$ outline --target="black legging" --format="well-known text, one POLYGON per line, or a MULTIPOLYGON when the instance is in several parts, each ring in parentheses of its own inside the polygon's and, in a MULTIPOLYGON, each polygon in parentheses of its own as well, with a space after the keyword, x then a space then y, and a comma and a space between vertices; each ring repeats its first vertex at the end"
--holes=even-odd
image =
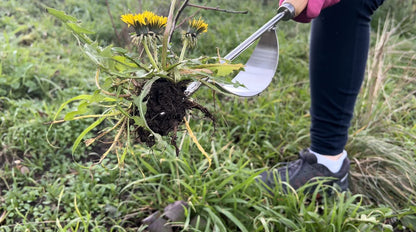
POLYGON ((311 149, 316 152, 327 155, 335 155, 342 152, 348 138, 348 129, 353 115, 354 107, 364 76, 368 53, 369 45, 371 15, 381 5, 384 0, 341 0, 341 2, 322 11, 319 17, 313 20, 311 32, 310 57, 311 114, 311 149))

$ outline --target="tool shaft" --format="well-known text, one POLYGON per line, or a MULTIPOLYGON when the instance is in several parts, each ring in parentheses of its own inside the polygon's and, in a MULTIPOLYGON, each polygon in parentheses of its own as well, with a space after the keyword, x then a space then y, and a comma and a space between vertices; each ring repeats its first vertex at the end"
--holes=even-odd
POLYGON ((226 60, 233 60, 249 47, 263 34, 268 30, 274 27, 278 22, 284 18, 285 14, 285 12, 280 12, 282 13, 279 13, 270 20, 255 32, 240 44, 230 52, 223 58, 226 60))

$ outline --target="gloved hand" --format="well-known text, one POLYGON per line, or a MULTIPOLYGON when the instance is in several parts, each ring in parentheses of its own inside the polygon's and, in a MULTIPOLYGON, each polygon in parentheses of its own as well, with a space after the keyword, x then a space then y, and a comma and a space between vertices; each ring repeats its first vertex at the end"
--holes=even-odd
MULTIPOLYGON (((341 1, 339 0, 308 0, 308 2, 305 10, 300 13, 299 15, 294 18, 294 20, 298 22, 307 23, 311 21, 314 18, 318 17, 322 9, 333 5, 341 1)), ((279 0, 279 5, 280 5, 286 0, 279 0)))

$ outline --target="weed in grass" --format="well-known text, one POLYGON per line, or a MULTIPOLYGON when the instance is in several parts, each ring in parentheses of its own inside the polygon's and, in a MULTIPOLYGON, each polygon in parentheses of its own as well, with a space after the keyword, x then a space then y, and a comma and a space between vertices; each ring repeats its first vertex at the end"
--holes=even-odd
MULTIPOLYGON (((91 118, 97 119, 79 135, 73 144, 73 153, 84 138, 89 132, 105 121, 114 126, 103 129, 96 136, 86 141, 87 146, 91 144, 105 136, 113 138, 110 147, 103 153, 99 163, 114 149, 117 154, 121 151, 124 155, 131 143, 143 143, 151 147, 157 143, 164 144, 162 136, 172 135, 170 143, 176 148, 176 155, 180 152, 176 142, 176 135, 179 126, 184 123, 184 118, 189 110, 193 109, 200 110, 205 116, 214 120, 210 112, 203 106, 191 100, 189 96, 184 92, 188 83, 195 82, 202 83, 210 88, 222 92, 216 85, 206 81, 208 79, 214 80, 218 77, 224 78, 244 67, 240 64, 221 63, 215 58, 206 57, 194 58, 185 58, 186 51, 195 47, 200 34, 207 32, 208 25, 202 19, 189 21, 188 30, 182 34, 182 48, 179 56, 174 53, 174 46, 169 47, 170 39, 174 32, 176 20, 187 5, 175 10, 176 1, 172 1, 168 17, 158 15, 149 11, 137 14, 121 14, 121 20, 134 30, 131 35, 131 40, 136 49, 141 49, 144 55, 132 53, 124 49, 110 46, 102 48, 88 36, 92 32, 76 24, 77 19, 53 8, 47 8, 48 13, 54 16, 67 26, 81 43, 85 49, 85 53, 97 64, 97 70, 95 80, 97 88, 94 94, 82 95, 72 98, 62 104, 56 114, 55 119, 67 104, 80 101, 77 110, 67 113, 62 121, 67 121, 91 118), (109 76, 105 81, 105 86, 101 86, 99 79, 101 70, 105 71, 109 76), (90 107, 97 104, 102 107, 101 113, 93 115, 90 107)), ((54 120, 53 124, 63 122, 54 120)), ((187 127, 191 136, 193 132, 187 127)))

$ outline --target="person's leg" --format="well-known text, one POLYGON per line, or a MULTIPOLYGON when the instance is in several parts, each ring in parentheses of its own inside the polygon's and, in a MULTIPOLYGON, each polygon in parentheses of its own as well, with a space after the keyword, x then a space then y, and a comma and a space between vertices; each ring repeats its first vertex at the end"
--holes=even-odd
POLYGON ((310 76, 311 98, 311 150, 324 155, 339 155, 343 150, 348 138, 348 130, 353 113, 355 104, 364 76, 369 46, 370 23, 371 15, 384 0, 342 0, 339 4, 323 10, 318 18, 314 19, 312 23, 310 51, 310 76))
POLYGON ((314 177, 326 176, 335 178, 329 184, 338 184, 345 191, 348 187, 349 160, 344 148, 348 138, 348 130, 353 113, 355 102, 363 80, 368 52, 371 14, 382 4, 383 0, 341 0, 340 3, 323 10, 318 18, 312 21, 310 55, 311 115, 311 148, 300 152, 300 159, 292 162, 286 166, 278 169, 276 175, 271 172, 265 172, 261 174, 261 180, 270 187, 274 187, 276 179, 289 182, 292 187, 297 189, 314 177), (338 155, 344 158, 337 160, 327 159, 324 155, 338 155))

